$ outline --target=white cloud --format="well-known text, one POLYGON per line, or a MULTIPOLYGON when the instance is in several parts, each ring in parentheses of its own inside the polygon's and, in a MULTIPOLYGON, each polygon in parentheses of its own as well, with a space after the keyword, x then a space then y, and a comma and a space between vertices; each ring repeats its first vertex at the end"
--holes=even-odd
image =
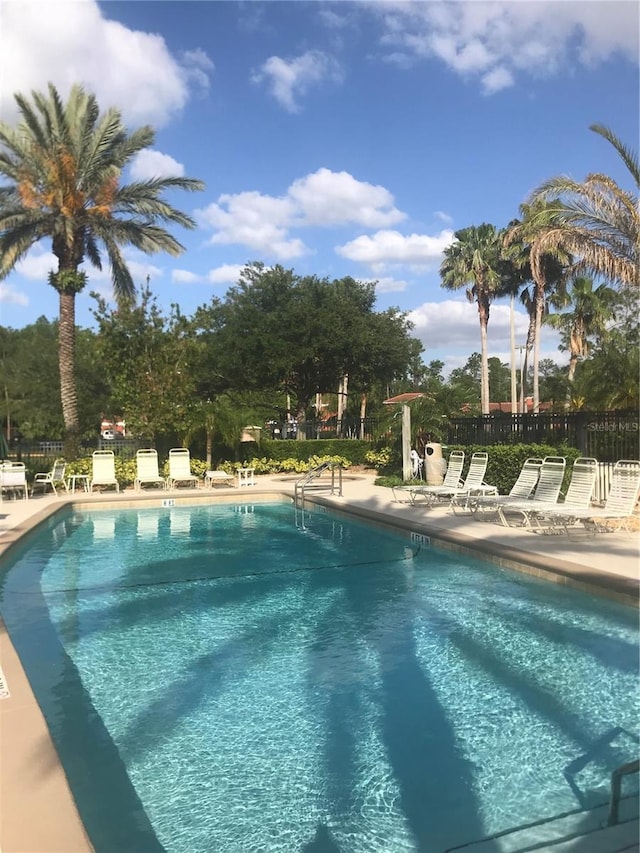
MULTIPOLYGON (((451 347, 466 347, 469 353, 480 350, 480 328, 476 303, 466 301, 449 299, 441 302, 427 302, 410 312, 409 318, 415 327, 412 334, 420 339, 426 348, 451 347)), ((510 309, 508 304, 495 303, 491 305, 488 332, 490 355, 496 350, 510 347, 510 309)), ((515 317, 516 342, 525 342, 529 321, 526 313, 516 310, 515 317)))
POLYGON ((296 238, 288 238, 287 229, 294 219, 295 207, 288 198, 276 198, 253 191, 233 195, 225 194, 220 196, 218 202, 210 205, 205 209, 197 212, 201 222, 214 228, 215 232, 211 239, 211 243, 222 244, 238 243, 258 251, 269 253, 280 259, 289 259, 301 256, 308 251, 302 241, 296 238))
POLYGON ((241 273, 244 268, 244 265, 238 265, 226 264, 209 271, 207 275, 207 280, 212 284, 225 283, 234 284, 238 282, 241 273))
POLYGON ((135 181, 141 181, 152 180, 157 178, 174 177, 182 177, 186 173, 183 165, 170 156, 153 149, 145 149, 137 153, 131 162, 130 169, 131 178, 135 181))
POLYGON ((453 242, 454 236, 452 230, 444 230, 434 236, 419 234, 404 235, 397 231, 383 230, 371 235, 362 235, 345 245, 336 247, 336 252, 342 256, 354 261, 377 266, 391 264, 410 264, 420 266, 431 266, 440 262, 444 250, 453 242))
POLYGON ((279 197, 265 195, 255 191, 221 195, 216 202, 196 212, 201 225, 215 229, 210 243, 219 244, 240 244, 267 256, 283 261, 309 254, 309 249, 302 240, 290 235, 291 229, 318 226, 328 227, 351 224, 367 227, 378 227, 405 219, 405 214, 395 207, 392 194, 383 187, 359 181, 346 172, 336 173, 322 167, 317 171, 293 182, 284 195, 279 197))
POLYGON ((314 173, 295 181, 288 190, 288 195, 297 205, 306 224, 325 226, 352 223, 372 228, 379 228, 394 224, 404 219, 406 215, 393 206, 393 196, 388 190, 381 186, 359 181, 347 172, 333 172, 324 167, 314 173))
POLYGON ((38 280, 47 283, 48 276, 49 272, 57 270, 58 264, 57 258, 49 251, 44 246, 42 242, 34 245, 24 258, 16 264, 15 271, 20 275, 29 280, 38 280))
POLYGON ((516 74, 550 75, 574 64, 594 65, 619 54, 632 62, 638 62, 639 4, 622 0, 594 0, 590 3, 552 0, 493 3, 465 0, 449 3, 426 2, 400 3, 379 1, 366 7, 380 18, 383 31, 381 43, 385 51, 384 60, 407 65, 410 57, 415 60, 436 57, 461 76, 478 76, 485 94, 491 94, 514 84, 516 74))
POLYGON ((203 277, 189 271, 180 269, 174 269, 171 273, 171 281, 178 284, 188 284, 203 282, 203 277))
POLYGON ((377 280, 376 289, 377 293, 381 293, 402 292, 406 290, 408 285, 406 281, 389 277, 382 277, 377 280))
POLYGON ((501 90, 513 86, 515 82, 512 73, 502 66, 497 66, 482 77, 482 87, 485 94, 493 94, 501 90))
POLYGON ((2 50, 0 54, 0 112, 5 120, 12 121, 17 114, 12 93, 46 89, 49 80, 55 84, 63 96, 67 94, 72 84, 81 81, 86 88, 95 93, 102 107, 115 106, 121 110, 126 121, 134 124, 151 123, 155 126, 165 125, 186 103, 194 87, 200 91, 208 85, 208 71, 213 67, 205 53, 197 48, 184 54, 181 59, 174 58, 162 36, 130 29, 108 18, 108 3, 103 11, 95 0, 50 0, 43 2, 24 0, 2 4, 2 50))
POLYGON ((17 290, 13 287, 4 283, 0 283, 0 303, 10 304, 24 306, 26 307, 29 303, 29 298, 23 293, 17 290))
POLYGON ((258 71, 253 72, 251 79, 256 83, 266 82, 268 90, 284 109, 293 113, 300 111, 299 99, 308 93, 310 88, 326 82, 339 83, 343 77, 339 63, 332 57, 320 51, 311 50, 289 61, 277 56, 272 56, 267 59, 258 71))

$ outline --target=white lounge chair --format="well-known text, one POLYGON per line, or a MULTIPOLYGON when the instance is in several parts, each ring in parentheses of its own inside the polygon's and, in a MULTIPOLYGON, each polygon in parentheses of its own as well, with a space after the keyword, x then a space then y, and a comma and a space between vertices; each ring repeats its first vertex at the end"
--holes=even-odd
POLYGON ((497 501, 496 507, 499 518, 504 526, 510 526, 506 513, 514 513, 520 516, 520 523, 528 524, 528 513, 536 509, 536 503, 546 507, 556 503, 560 494, 566 468, 566 459, 562 457, 548 456, 543 459, 537 484, 532 498, 526 501, 506 497, 497 501))
POLYGON ((508 495, 470 495, 467 501, 467 507, 473 514, 496 513, 498 502, 506 500, 521 501, 529 499, 537 484, 541 467, 543 463, 543 458, 528 457, 524 462, 517 478, 508 495))
POLYGON ((26 467, 24 463, 8 461, 4 461, 0 466, 0 496, 4 492, 11 496, 23 493, 26 500, 29 497, 26 477, 26 467))
POLYGON ((204 486, 213 488, 216 485, 229 486, 234 484, 234 476, 223 470, 209 470, 205 473, 204 480, 204 486))
POLYGON ((92 458, 92 474, 89 489, 92 493, 95 486, 100 486, 105 487, 114 486, 117 492, 119 492, 119 484, 115 474, 115 456, 113 451, 105 450, 93 451, 92 458))
POLYGON ((465 453, 462 451, 452 451, 449 457, 446 473, 442 484, 438 486, 431 486, 427 485, 420 487, 411 485, 405 486, 397 486, 392 489, 395 500, 399 502, 408 502, 414 505, 416 496, 423 496, 428 500, 427 495, 434 491, 447 488, 451 490, 462 486, 461 474, 464 465, 465 453), (406 497, 403 501, 398 495, 404 493, 406 497))
POLYGON ((578 509, 561 504, 545 514, 548 519, 559 525, 568 533, 570 526, 580 522, 591 532, 608 532, 625 529, 630 530, 630 522, 640 495, 640 461, 632 460, 619 460, 613 468, 610 490, 603 508, 578 509))
POLYGON ((488 462, 488 454, 484 452, 477 452, 472 455, 467 475, 462 486, 456 489, 448 490, 443 490, 436 495, 438 500, 449 500, 451 509, 455 512, 457 507, 467 509, 469 500, 473 496, 484 496, 497 495, 498 491, 497 487, 486 483, 484 479, 488 462))
POLYGON ((169 474, 167 480, 167 489, 178 488, 179 484, 193 485, 197 488, 199 481, 198 477, 191 473, 190 464, 190 453, 188 449, 184 448, 174 448, 169 451, 169 474))
POLYGON ((556 513, 582 512, 590 508, 598 472, 598 464, 597 459, 582 457, 574 461, 570 482, 564 500, 546 505, 541 501, 522 502, 521 506, 526 525, 539 532, 561 532, 564 528, 564 524, 560 520, 562 516, 556 513))
POLYGON ((136 477, 134 481, 134 489, 141 492, 143 485, 159 485, 162 489, 166 488, 166 482, 164 478, 160 476, 158 466, 158 457, 156 449, 139 449, 136 454, 136 477))
POLYGON ((68 485, 65 479, 66 462, 62 459, 56 459, 53 464, 52 469, 48 472, 36 473, 32 484, 31 495, 33 496, 37 488, 42 488, 44 493, 50 485, 52 489, 57 496, 57 491, 56 486, 61 486, 68 493, 68 485))

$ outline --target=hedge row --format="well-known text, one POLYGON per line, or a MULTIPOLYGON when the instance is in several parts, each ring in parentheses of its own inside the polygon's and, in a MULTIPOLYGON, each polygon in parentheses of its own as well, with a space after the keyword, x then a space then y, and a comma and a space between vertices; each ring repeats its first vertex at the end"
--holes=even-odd
POLYGON ((371 450, 371 442, 354 439, 308 439, 303 441, 292 439, 275 440, 271 439, 262 439, 259 446, 259 452, 269 458, 275 460, 296 459, 302 461, 306 461, 311 457, 339 456, 350 461, 354 465, 361 465, 365 463, 365 453, 371 450))
MULTIPOLYGON (((563 489, 565 491, 571 475, 573 462, 582 455, 579 450, 567 446, 553 447, 546 445, 495 445, 488 447, 479 445, 459 446, 452 445, 442 449, 445 460, 453 450, 465 452, 465 465, 463 469, 463 479, 466 475, 473 452, 488 452, 488 463, 485 478, 486 482, 497 487, 500 494, 507 494, 515 482, 525 460, 530 457, 561 456, 567 459, 567 467, 563 489)), ((397 471, 387 470, 385 476, 376 481, 379 485, 393 486, 402 482, 401 474, 397 471)))
MULTIPOLYGON (((327 461, 331 461, 347 469, 351 466, 351 460, 336 455, 312 456, 303 460, 290 458, 277 460, 264 457, 260 458, 256 457, 249 459, 244 462, 222 462, 216 466, 218 470, 223 470, 230 474, 234 474, 241 467, 249 467, 254 468, 256 474, 291 473, 301 474, 327 461)), ((121 488, 133 485, 136 475, 136 459, 126 459, 115 456, 115 475, 121 488)), ((66 475, 81 474, 91 476, 92 470, 92 457, 86 457, 67 464, 66 475)), ((193 457, 189 460, 191 473, 202 479, 208 467, 205 461, 193 457)), ((160 468, 159 474, 166 478, 169 472, 168 460, 160 468)))

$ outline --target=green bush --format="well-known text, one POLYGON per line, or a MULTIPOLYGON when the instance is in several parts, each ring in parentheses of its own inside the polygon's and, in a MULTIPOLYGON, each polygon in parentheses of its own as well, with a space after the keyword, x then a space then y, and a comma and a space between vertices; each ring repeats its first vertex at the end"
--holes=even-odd
POLYGON ((305 440, 285 439, 281 440, 263 439, 260 444, 261 450, 265 452, 269 458, 276 460, 295 459, 306 462, 311 457, 342 457, 353 465, 361 465, 365 463, 365 453, 371 449, 371 442, 354 439, 311 439, 305 440))
MULTIPOLYGON (((463 451, 465 455, 465 465, 463 469, 463 480, 466 475, 472 454, 476 452, 488 452, 488 462, 485 482, 496 486, 500 494, 507 494, 515 482, 526 459, 530 457, 561 456, 567 459, 567 468, 563 485, 564 492, 570 480, 573 463, 581 454, 579 450, 565 446, 554 447, 547 445, 521 445, 493 445, 488 447, 479 445, 458 446, 454 445, 443 448, 443 455, 446 460, 452 451, 463 451)), ((376 485, 391 487, 404 483, 400 471, 386 473, 374 481, 376 485)))

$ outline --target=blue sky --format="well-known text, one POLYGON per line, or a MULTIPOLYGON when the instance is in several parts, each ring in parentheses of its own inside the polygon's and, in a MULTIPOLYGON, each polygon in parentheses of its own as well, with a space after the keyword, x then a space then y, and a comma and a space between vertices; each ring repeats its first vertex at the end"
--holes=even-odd
MULTIPOLYGON (((95 92, 102 106, 118 106, 130 128, 149 122, 158 130, 155 146, 137 159, 125 179, 160 174, 183 174, 206 181, 204 193, 176 195, 172 200, 198 220, 197 231, 174 231, 187 250, 179 259, 126 252, 136 282, 143 283, 147 275, 163 307, 175 301, 187 315, 214 296, 222 297, 246 261, 277 262, 302 274, 377 280, 378 309, 394 305, 409 313, 428 360, 440 357, 451 369, 479 349, 478 313, 462 294, 442 290, 437 269, 456 229, 489 221, 500 228, 517 215, 519 206, 544 179, 564 172, 580 180, 590 172, 604 172, 626 184, 627 176, 611 146, 587 128, 596 121, 607 125, 636 150, 639 132, 638 3, 612 0, 512 0, 506 3, 460 2, 156 2, 152 0, 96 3, 92 0, 6 0, 0 7, 0 114, 5 121, 16 120, 12 92, 44 88, 51 79, 63 93, 76 81, 95 92)), ((55 263, 48 243, 37 246, 0 285, 0 323, 19 329, 40 316, 57 317, 57 297, 45 280, 55 263)), ((489 326, 490 353, 508 361, 508 304, 494 304, 489 326)), ((77 300, 78 324, 92 325, 90 289, 110 297, 109 273, 89 270, 90 284, 77 300)), ((542 355, 562 359, 553 332, 546 331, 542 355)), ((518 342, 524 342, 527 320, 518 312, 518 342)))

